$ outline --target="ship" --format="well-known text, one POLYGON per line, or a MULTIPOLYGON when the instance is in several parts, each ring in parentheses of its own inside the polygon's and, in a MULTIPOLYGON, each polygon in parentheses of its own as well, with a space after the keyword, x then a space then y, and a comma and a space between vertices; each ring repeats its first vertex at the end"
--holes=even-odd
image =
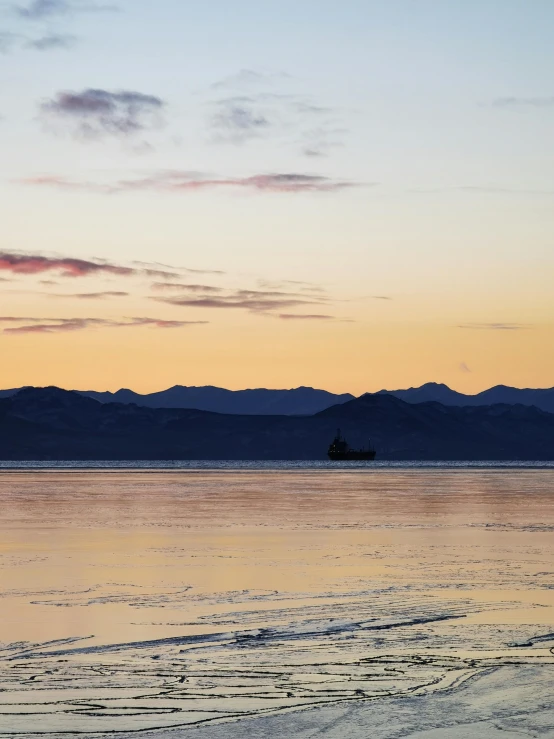
POLYGON ((371 441, 366 449, 351 449, 346 439, 342 438, 340 429, 338 429, 336 436, 328 450, 328 458, 334 461, 374 461, 377 452, 372 448, 371 441))

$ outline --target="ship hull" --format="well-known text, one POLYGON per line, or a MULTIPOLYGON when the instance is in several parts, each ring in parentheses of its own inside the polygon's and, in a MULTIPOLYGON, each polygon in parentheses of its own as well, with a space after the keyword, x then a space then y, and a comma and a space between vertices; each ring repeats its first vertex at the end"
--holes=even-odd
POLYGON ((361 451, 350 450, 343 452, 335 451, 337 452, 329 451, 328 454, 329 459, 333 461, 373 461, 376 455, 376 451, 361 451))

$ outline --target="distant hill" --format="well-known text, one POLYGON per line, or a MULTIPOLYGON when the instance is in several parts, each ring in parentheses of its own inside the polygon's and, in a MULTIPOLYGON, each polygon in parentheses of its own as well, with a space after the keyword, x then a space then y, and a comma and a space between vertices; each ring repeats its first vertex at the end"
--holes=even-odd
MULTIPOLYGON (((355 396, 351 394, 335 394, 322 390, 306 387, 278 390, 260 388, 234 391, 211 386, 191 387, 177 385, 166 390, 143 395, 128 389, 121 389, 115 392, 77 391, 80 395, 94 399, 102 403, 136 404, 140 406, 152 408, 175 408, 204 410, 216 413, 244 415, 312 415, 332 406, 353 400, 355 396)), ((520 389, 499 385, 475 395, 468 395, 452 390, 446 384, 428 383, 419 387, 400 390, 380 390, 376 395, 391 395, 408 403, 437 402, 449 406, 482 406, 500 404, 535 406, 547 412, 554 413, 554 389, 520 389)), ((0 390, 0 398, 12 397, 23 388, 0 390)))
MULTIPOLYGON (((211 386, 197 387, 188 387, 178 385, 163 391, 142 395, 128 389, 121 389, 114 393, 93 391, 77 391, 80 395, 94 399, 102 403, 116 402, 126 404, 134 403, 140 406, 154 408, 184 408, 231 414, 260 415, 312 415, 335 404, 345 402, 354 398, 352 394, 336 394, 308 387, 281 390, 263 389, 253 389, 233 391, 211 386)), ((13 396, 23 388, 0 391, 0 398, 13 396)))
POLYGON ((16 388, 18 389, 14 389, 0 390, 0 399, 10 397, 14 395, 24 388, 16 388))
POLYGON ((546 389, 522 389, 501 385, 496 386, 475 395, 466 395, 450 389, 446 384, 428 383, 420 387, 401 390, 382 390, 377 393, 391 395, 409 403, 417 403, 433 401, 452 406, 484 406, 499 403, 514 405, 519 404, 527 406, 533 406, 554 414, 554 388, 546 389))
POLYGON ((554 415, 533 407, 502 405, 482 407, 449 407, 433 402, 410 404, 389 395, 366 395, 309 416, 233 415, 186 409, 155 409, 116 403, 102 403, 76 393, 53 388, 40 389, 30 388, 0 400, 0 458, 6 460, 154 460, 219 459, 300 460, 323 459, 336 428, 340 427, 353 446, 363 445, 370 436, 380 459, 441 460, 525 459, 529 460, 554 459, 554 415))
POLYGON ((330 406, 353 399, 354 395, 346 394, 339 395, 309 387, 282 390, 262 389, 252 389, 233 391, 211 386, 191 387, 177 385, 167 390, 146 395, 141 395, 127 389, 122 389, 114 393, 90 391, 79 391, 81 395, 95 399, 101 402, 135 403, 141 406, 153 408, 188 408, 228 414, 263 415, 312 415, 330 406))

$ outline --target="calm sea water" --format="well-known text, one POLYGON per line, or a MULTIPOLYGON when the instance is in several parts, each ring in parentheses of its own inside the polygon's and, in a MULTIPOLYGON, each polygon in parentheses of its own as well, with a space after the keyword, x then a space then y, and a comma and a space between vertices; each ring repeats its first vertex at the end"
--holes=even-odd
POLYGON ((440 461, 374 461, 369 463, 361 461, 345 462, 317 461, 250 461, 222 460, 154 461, 101 461, 0 461, 0 470, 121 470, 202 470, 241 471, 245 470, 262 471, 310 470, 317 471, 361 471, 407 469, 554 469, 554 461, 454 461, 448 462, 440 461))
POLYGON ((4 470, 0 475, 0 736, 120 733, 179 731, 175 736, 232 739, 236 737, 450 737, 551 736, 554 719, 554 472, 552 465, 383 465, 336 467, 326 463, 209 464, 193 463, 185 469, 140 465, 135 469, 84 469, 80 464, 4 470))

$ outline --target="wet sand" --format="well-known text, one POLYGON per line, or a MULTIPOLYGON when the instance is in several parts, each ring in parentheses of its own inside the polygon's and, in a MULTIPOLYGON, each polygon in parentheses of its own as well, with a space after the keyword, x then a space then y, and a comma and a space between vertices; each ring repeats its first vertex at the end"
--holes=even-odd
POLYGON ((116 734, 166 737, 326 736, 331 737, 437 737, 554 736, 554 471, 471 470, 380 471, 354 472, 170 473, 5 473, 0 476, 0 735, 116 734))

